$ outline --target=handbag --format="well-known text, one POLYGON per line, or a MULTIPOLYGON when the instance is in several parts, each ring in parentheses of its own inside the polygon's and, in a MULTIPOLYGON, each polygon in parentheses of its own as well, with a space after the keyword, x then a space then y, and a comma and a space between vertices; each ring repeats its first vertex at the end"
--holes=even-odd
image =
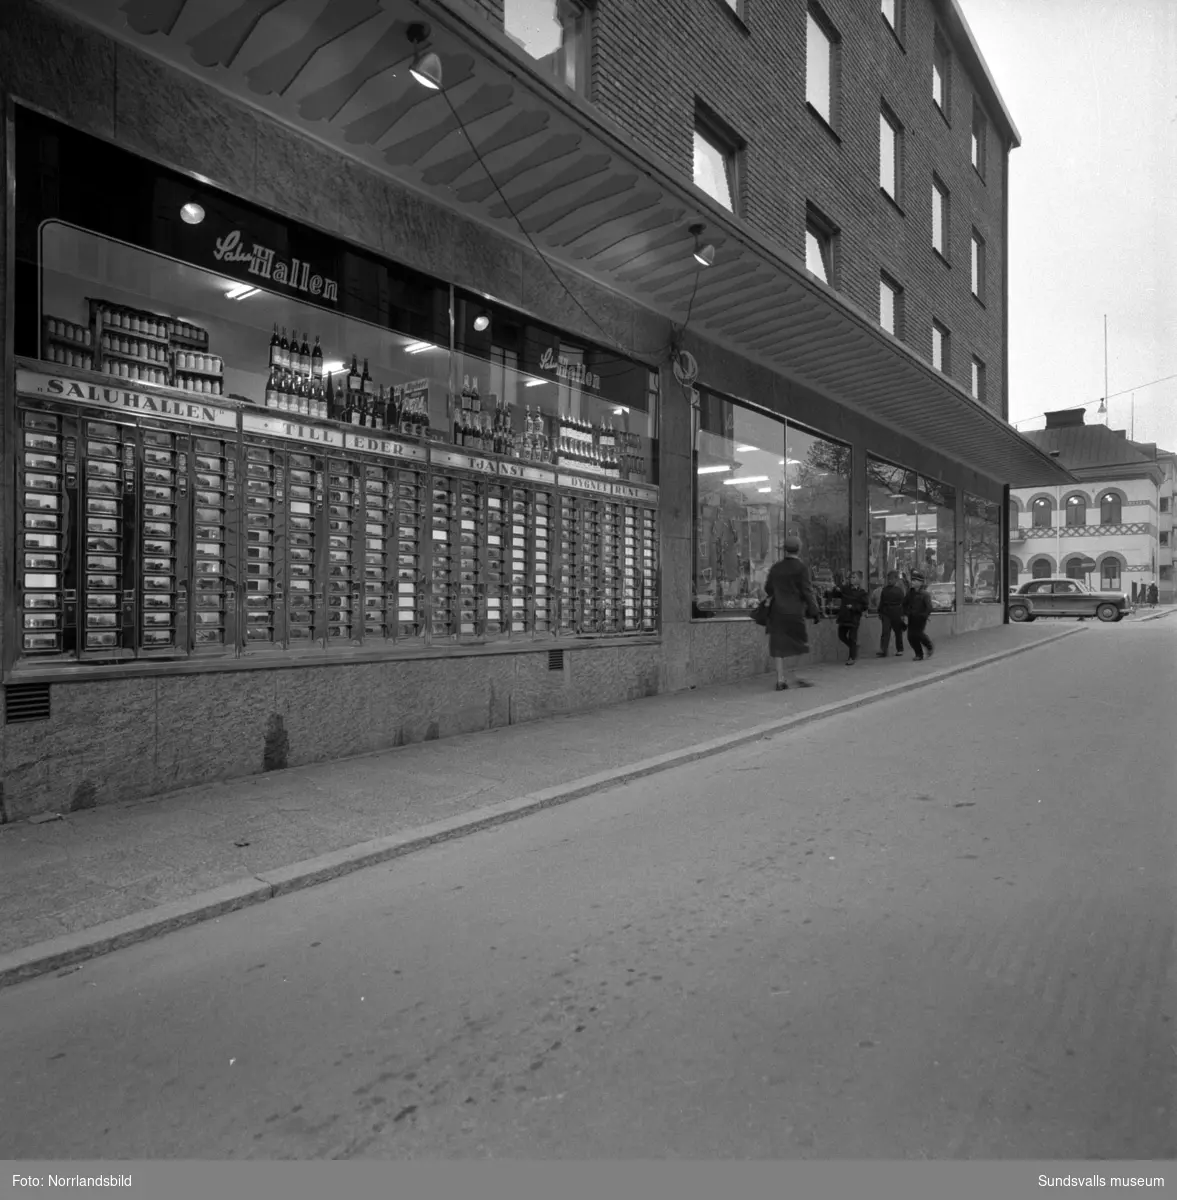
POLYGON ((756 608, 752 610, 751 619, 760 626, 767 627, 768 623, 772 600, 772 596, 767 596, 760 601, 756 608))

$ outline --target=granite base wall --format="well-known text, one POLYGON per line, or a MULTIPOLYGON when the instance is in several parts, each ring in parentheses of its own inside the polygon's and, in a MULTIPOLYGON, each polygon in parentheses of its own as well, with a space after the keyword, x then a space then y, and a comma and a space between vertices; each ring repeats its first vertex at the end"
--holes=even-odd
POLYGON ((48 721, 0 727, 0 821, 9 822, 46 812, 64 812, 148 797, 165 791, 534 720, 557 713, 576 712, 655 694, 662 684, 661 647, 649 645, 565 648, 563 670, 549 670, 547 651, 516 654, 51 684, 51 717, 48 721))

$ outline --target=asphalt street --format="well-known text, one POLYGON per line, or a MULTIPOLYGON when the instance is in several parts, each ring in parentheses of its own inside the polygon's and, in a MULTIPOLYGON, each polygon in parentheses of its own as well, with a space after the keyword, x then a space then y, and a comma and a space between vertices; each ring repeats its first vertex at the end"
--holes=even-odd
POLYGON ((595 1158, 1177 1158, 1177 799, 1173 704, 1177 691, 1177 621, 1104 626, 911 693, 600 794, 0 992, 4 1048, 0 1156, 7 1159, 438 1157, 595 1158))

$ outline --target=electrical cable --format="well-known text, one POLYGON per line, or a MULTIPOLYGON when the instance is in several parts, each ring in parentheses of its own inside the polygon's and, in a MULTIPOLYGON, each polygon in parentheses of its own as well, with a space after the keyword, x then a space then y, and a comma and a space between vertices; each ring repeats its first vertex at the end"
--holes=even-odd
POLYGON ((640 357, 655 357, 658 367, 667 364, 673 357, 682 335, 688 326, 698 286, 699 274, 697 270, 686 319, 682 327, 672 335, 669 344, 654 355, 644 355, 635 348, 631 350, 618 346, 613 338, 575 296, 561 278, 547 257, 531 236, 492 173, 449 97, 447 89, 441 88, 441 92, 453 117, 471 150, 496 193, 535 253, 548 269, 556 281, 580 311, 585 315, 601 334, 603 339, 614 349, 623 354, 636 354, 640 357))
POLYGON ((613 339, 590 312, 580 302, 566 285, 525 227, 486 163, 449 97, 447 89, 442 88, 442 92, 450 111, 487 178, 491 183, 500 199, 536 254, 548 269, 556 281, 576 306, 600 332, 603 338, 616 349, 619 349, 613 339))

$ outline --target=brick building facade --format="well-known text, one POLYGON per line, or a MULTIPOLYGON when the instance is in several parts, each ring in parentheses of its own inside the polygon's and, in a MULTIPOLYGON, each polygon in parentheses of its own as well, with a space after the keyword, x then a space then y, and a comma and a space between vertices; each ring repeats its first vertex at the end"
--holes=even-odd
MULTIPOLYGON (((1000 623, 1007 487, 1073 483, 1069 474, 1005 423, 1005 165, 1015 133, 953 0, 830 1, 814 13, 836 46, 831 129, 806 106, 808 10, 801 4, 602 0, 584 12, 564 0, 284 0, 268 5, 190 0, 17 0, 0 15, 7 212, 2 226, 0 636, 6 721, 0 732, 0 821, 109 801, 755 675, 769 667, 764 636, 745 610, 788 529, 831 574, 920 562, 939 572, 933 638, 1000 623), (370 358, 379 382, 424 397, 432 428, 382 438, 270 402, 264 355, 272 323, 324 334, 324 356, 370 358), (510 406, 515 432, 542 411, 558 457, 531 461, 457 441, 464 371, 510 406), (700 112, 741 140, 735 212, 693 182, 691 142, 700 112), (381 539, 408 536, 370 497, 429 487, 456 561, 426 543, 427 499, 412 500, 421 560, 393 561, 381 539), (807 204, 838 226, 833 287, 807 269, 807 204), (897 205, 880 192, 879 114, 885 104, 902 135, 897 205), (591 52, 578 60, 551 35, 554 14, 587 22, 591 52), (932 173, 950 194, 944 262, 931 250, 932 173), (880 327, 880 272, 904 289, 897 338, 880 327), (971 166, 972 111, 977 97, 988 118, 984 179, 971 166), (985 239, 984 305, 970 294, 972 229, 985 239), (931 319, 952 335, 948 373, 931 366, 931 319), (625 435, 625 474, 596 452, 615 423, 625 435), (941 62, 946 118, 931 98, 935 29, 950 52, 941 62), (428 51, 443 87, 427 91, 406 69, 428 51), (970 395, 972 355, 984 361, 989 385, 980 404, 970 395), (302 278, 249 273, 284 258, 302 278), (230 235, 244 229, 257 252, 232 256, 230 235), (369 526, 348 526, 343 510, 365 503, 369 526), (307 261, 340 284, 331 304, 307 261), (502 578, 506 535, 521 577, 502 578), (517 531, 501 533, 509 485, 517 531), (706 472, 726 472, 705 496, 706 472)), ((814 631, 814 657, 840 653, 829 622, 814 631)))

